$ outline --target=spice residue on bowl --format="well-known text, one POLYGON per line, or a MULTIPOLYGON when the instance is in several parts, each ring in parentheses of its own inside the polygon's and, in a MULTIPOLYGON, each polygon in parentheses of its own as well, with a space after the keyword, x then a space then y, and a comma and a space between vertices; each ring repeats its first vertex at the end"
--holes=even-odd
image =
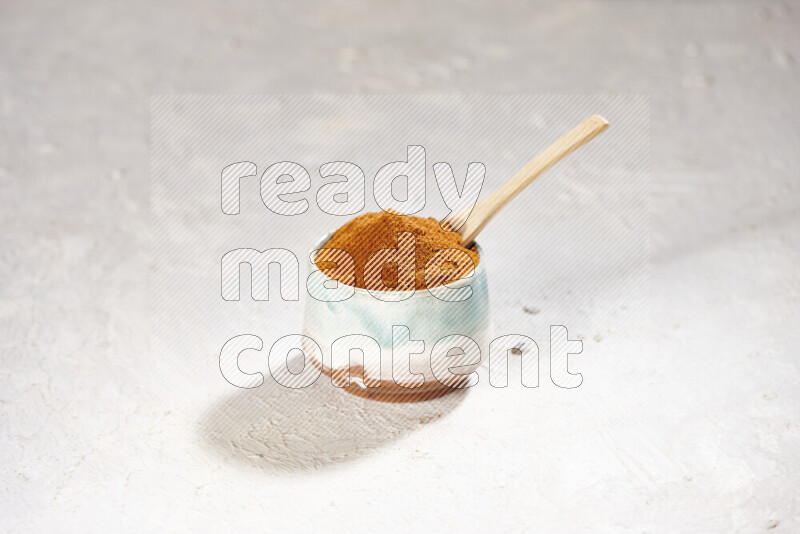
MULTIPOLYGON (((436 219, 390 213, 382 211, 359 216, 340 227, 325 245, 323 249, 341 249, 351 255, 355 263, 355 287, 366 288, 364 268, 370 256, 378 250, 398 247, 398 233, 409 232, 414 235, 415 255, 415 289, 426 289, 425 268, 432 256, 442 249, 454 249, 459 252, 449 253, 446 261, 436 268, 436 276, 427 275, 432 287, 458 280, 469 274, 478 265, 480 258, 475 246, 468 249, 462 246, 460 233, 444 231, 436 219)), ((387 289, 398 288, 398 267, 396 263, 387 262, 380 275, 387 289)), ((352 274, 346 278, 331 268, 330 276, 344 283, 352 283, 352 274)), ((321 253, 317 258, 317 265, 321 270, 329 266, 325 254, 321 253)), ((374 289, 371 280, 369 288, 374 289)))

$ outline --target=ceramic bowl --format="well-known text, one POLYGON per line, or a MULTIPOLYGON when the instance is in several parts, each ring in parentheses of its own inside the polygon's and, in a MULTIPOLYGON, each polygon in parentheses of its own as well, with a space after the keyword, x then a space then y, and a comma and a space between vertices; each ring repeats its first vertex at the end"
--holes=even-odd
MULTIPOLYGON (((429 399, 474 384, 477 377, 475 371, 481 362, 481 356, 487 357, 491 333, 488 296, 483 250, 476 244, 481 260, 470 276, 448 284, 444 287, 411 291, 377 291, 347 286, 324 275, 312 261, 313 251, 307 260, 309 272, 328 287, 338 287, 350 296, 343 301, 324 301, 309 295, 306 302, 304 320, 304 334, 315 341, 322 353, 322 362, 310 355, 311 362, 331 378, 334 385, 348 392, 378 400, 399 401, 413 401, 429 399), (364 346, 364 350, 350 351, 355 346, 364 346)), ((328 233, 316 243, 314 250, 321 249, 333 234, 328 233)))

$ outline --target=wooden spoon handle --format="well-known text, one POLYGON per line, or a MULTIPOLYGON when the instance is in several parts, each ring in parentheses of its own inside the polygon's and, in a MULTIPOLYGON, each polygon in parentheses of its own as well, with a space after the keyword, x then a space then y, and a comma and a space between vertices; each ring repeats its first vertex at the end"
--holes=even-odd
POLYGON ((563 158, 604 131, 608 125, 607 121, 599 115, 593 115, 587 119, 563 136, 534 158, 508 181, 481 202, 477 203, 465 223, 457 230, 462 236, 462 241, 465 247, 471 245, 477 235, 498 211, 508 202, 538 177, 563 158))

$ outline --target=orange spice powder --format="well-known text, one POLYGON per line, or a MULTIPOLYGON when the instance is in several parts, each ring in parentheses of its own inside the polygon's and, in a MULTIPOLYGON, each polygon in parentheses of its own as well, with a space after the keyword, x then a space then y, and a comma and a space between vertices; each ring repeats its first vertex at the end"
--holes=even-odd
MULTIPOLYGON (((442 266, 447 268, 436 267, 438 276, 427 275, 432 287, 460 279, 476 268, 480 260, 479 254, 474 246, 468 249, 462 246, 460 233, 443 231, 437 219, 395 214, 381 211, 376 213, 367 213, 352 220, 340 227, 323 248, 344 250, 352 256, 355 262, 356 287, 365 288, 364 268, 371 254, 381 249, 394 248, 398 246, 398 233, 407 232, 414 234, 415 240, 415 289, 426 289, 425 269, 429 259, 438 251, 444 249, 454 249, 465 252, 472 261, 466 261, 464 254, 457 254, 452 261, 445 262, 442 266)), ((386 263, 381 274, 383 282, 389 289, 396 287, 398 269, 395 263, 386 263)), ((346 284, 352 282, 352 273, 349 278, 337 274, 335 269, 331 269, 330 276, 346 284)), ((324 254, 320 254, 317 265, 321 269, 328 267, 324 254)))

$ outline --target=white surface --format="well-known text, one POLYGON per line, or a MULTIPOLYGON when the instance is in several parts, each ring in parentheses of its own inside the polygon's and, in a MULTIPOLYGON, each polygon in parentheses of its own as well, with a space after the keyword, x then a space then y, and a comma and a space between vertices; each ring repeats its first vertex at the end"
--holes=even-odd
MULTIPOLYGON (((187 2, 141 4, 5 2, 0 19, 2 112, 0 154, 2 241, 0 321, 0 525, 8 531, 355 530, 409 526, 420 520, 431 531, 476 530, 480 525, 513 531, 794 532, 800 529, 800 389, 797 376, 800 234, 798 26, 800 7, 796 2, 550 2, 531 7, 492 7, 475 1, 432 10, 412 1, 390 10, 363 1, 224 4, 187 2), (534 395, 520 388, 472 391, 412 414, 399 407, 380 408, 381 426, 350 427, 353 421, 376 421, 371 407, 321 393, 297 397, 294 411, 282 411, 269 388, 239 400, 224 382, 212 391, 190 379, 197 373, 215 373, 213 355, 197 355, 197 371, 150 351, 148 344, 149 196, 149 100, 151 93, 205 93, 386 92, 637 93, 652 95, 652 349, 634 345, 625 329, 603 330, 613 316, 587 317, 583 351, 602 364, 581 363, 586 383, 572 392, 544 383, 534 395), (330 440, 305 448, 309 422, 331 420, 330 440), (231 453, 222 444, 268 445, 256 455, 231 453), (326 445, 331 462, 319 464, 306 452, 326 445), (272 417, 253 421, 251 406, 260 402, 272 417), (335 440, 358 432, 361 441, 335 440)), ((493 302, 493 314, 519 324, 529 319, 521 309, 544 290, 493 302)), ((502 242, 504 228, 499 220, 487 229, 486 241, 502 242)))

